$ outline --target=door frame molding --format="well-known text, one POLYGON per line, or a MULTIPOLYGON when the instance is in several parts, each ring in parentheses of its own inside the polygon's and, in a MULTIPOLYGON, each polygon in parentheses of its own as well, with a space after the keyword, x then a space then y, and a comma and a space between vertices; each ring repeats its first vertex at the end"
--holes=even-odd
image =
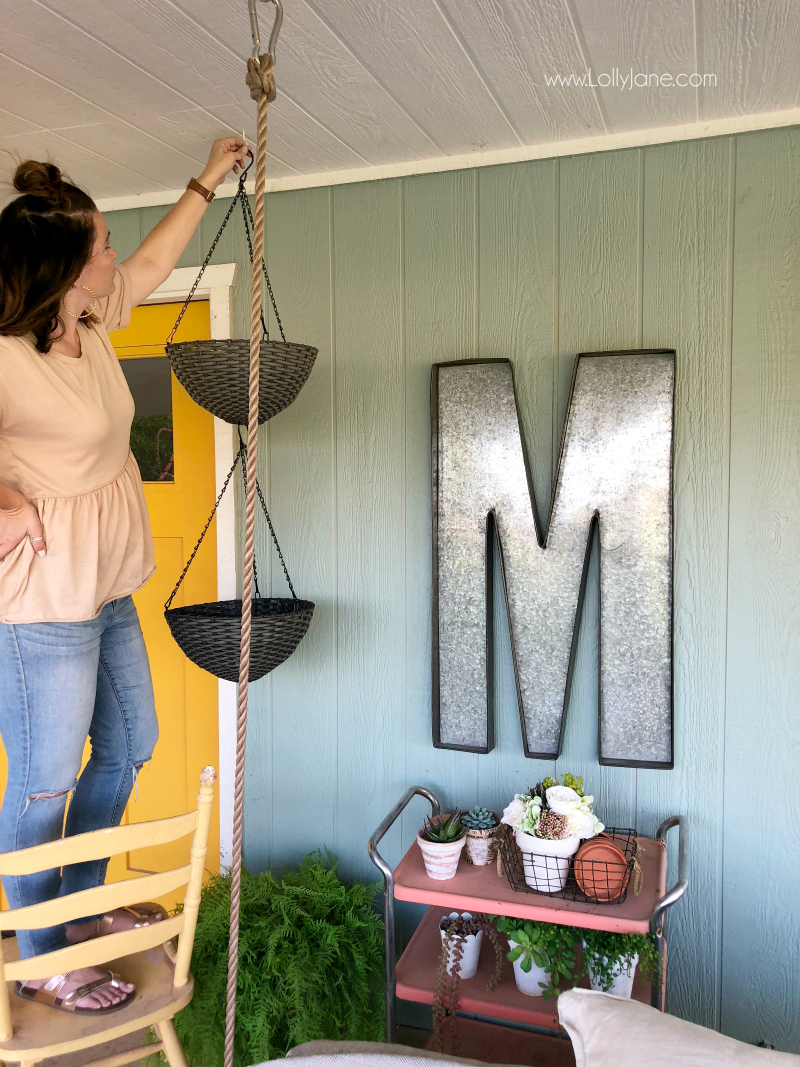
MULTIPOLYGON (((232 853, 233 798, 236 732, 237 683, 218 679, 219 754, 218 763, 220 838, 220 866, 230 866, 232 853)), ((237 263, 208 265, 193 295, 193 300, 209 300, 211 339, 226 339, 233 336, 233 299, 237 273, 237 263)), ((231 493, 223 497, 217 510, 217 594, 220 601, 237 598, 236 537, 235 495, 231 493)), ((200 270, 199 266, 176 268, 143 304, 183 301, 188 296, 200 270)), ((215 492, 218 496, 236 453, 233 427, 214 417, 215 492)))

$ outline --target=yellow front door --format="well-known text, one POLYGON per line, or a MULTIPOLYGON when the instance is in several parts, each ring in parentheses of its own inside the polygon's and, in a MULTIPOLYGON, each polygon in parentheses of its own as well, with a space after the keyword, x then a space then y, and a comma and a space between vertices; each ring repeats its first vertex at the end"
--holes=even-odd
MULTIPOLYGON (((156 573, 135 597, 151 665, 160 735, 151 764, 142 771, 123 820, 137 822, 183 813, 194 808, 200 770, 206 763, 218 767, 218 680, 188 661, 173 639, 163 616, 164 606, 213 507, 215 496, 214 440, 213 416, 195 404, 170 372, 163 345, 181 305, 159 304, 134 308, 130 327, 110 335, 138 406, 132 433, 132 447, 142 472, 155 549, 156 573)), ((213 522, 187 575, 172 606, 217 600, 216 534, 213 522)), ((109 877, 122 877, 127 871, 160 871, 189 861, 190 837, 180 844, 147 848, 112 861, 109 877)), ((190 304, 175 340, 209 338, 209 303, 199 301, 190 304)), ((219 818, 215 810, 209 842, 208 868, 219 870, 219 818)), ((172 907, 176 898, 161 900, 161 904, 172 907)))

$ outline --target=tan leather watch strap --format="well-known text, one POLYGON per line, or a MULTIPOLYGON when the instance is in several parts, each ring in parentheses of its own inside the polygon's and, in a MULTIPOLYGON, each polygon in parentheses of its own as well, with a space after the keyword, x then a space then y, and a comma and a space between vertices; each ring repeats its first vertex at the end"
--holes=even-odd
POLYGON ((213 201, 215 197, 214 193, 207 189, 195 179, 191 178, 187 185, 187 190, 192 190, 198 193, 209 203, 213 201))

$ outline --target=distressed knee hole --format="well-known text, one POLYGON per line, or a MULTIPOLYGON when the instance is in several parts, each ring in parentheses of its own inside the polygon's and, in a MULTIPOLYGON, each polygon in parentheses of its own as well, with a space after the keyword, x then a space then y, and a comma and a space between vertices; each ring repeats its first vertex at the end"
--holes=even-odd
POLYGON ((69 788, 55 791, 45 791, 28 795, 23 815, 26 813, 31 803, 46 800, 59 799, 70 796, 73 792, 77 783, 69 788))
POLYGON ((150 762, 150 758, 146 760, 143 760, 135 764, 132 769, 132 785, 135 786, 136 793, 135 794, 134 802, 138 800, 138 782, 139 772, 150 762))

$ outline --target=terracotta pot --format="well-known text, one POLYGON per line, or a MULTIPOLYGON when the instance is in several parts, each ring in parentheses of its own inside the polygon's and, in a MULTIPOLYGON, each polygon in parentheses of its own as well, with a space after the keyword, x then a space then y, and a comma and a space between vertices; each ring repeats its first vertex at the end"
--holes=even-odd
POLYGON ((586 896, 595 900, 610 901, 617 900, 625 890, 629 875, 625 854, 608 835, 601 834, 583 843, 574 860, 574 872, 577 883, 586 896))
POLYGON ((559 840, 537 838, 520 830, 515 830, 515 840, 522 853, 523 872, 527 885, 540 892, 551 893, 558 892, 564 888, 568 876, 571 858, 579 848, 581 839, 577 837, 570 837, 559 840))
POLYGON ((467 839, 463 836, 455 842, 442 843, 432 842, 424 839, 418 830, 417 837, 417 842, 422 853, 427 874, 434 880, 448 880, 455 876, 460 855, 467 839))
POLYGON ((466 844, 468 856, 473 865, 480 866, 488 865, 494 860, 497 844, 495 840, 500 821, 498 816, 493 813, 496 821, 496 826, 483 830, 466 829, 466 844))

